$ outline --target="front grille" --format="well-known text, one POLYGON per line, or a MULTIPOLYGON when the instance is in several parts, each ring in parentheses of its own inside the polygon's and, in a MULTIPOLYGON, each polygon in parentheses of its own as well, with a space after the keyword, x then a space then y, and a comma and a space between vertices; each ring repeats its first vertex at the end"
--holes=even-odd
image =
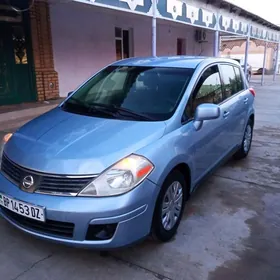
POLYGON ((42 222, 25 217, 17 214, 1 206, 1 210, 4 215, 11 220, 20 226, 26 229, 38 232, 39 233, 47 234, 60 237, 68 238, 72 238, 73 237, 74 227, 74 223, 62 222, 47 219, 46 222, 42 222))
POLYGON ((20 182, 21 176, 21 172, 20 168, 16 165, 12 164, 7 158, 7 157, 3 155, 2 159, 1 168, 2 172, 4 173, 17 184, 21 183, 20 182))
POLYGON ((76 179, 71 178, 67 178, 51 177, 43 176, 41 179, 39 188, 37 189, 41 192, 48 192, 69 193, 77 193, 89 183, 92 179, 90 178, 74 178, 76 179))
POLYGON ((34 192, 62 195, 75 195, 80 191, 93 180, 96 176, 68 176, 39 173, 34 171, 23 168, 9 160, 7 156, 3 155, 1 167, 1 170, 5 176, 18 186, 20 187, 22 181, 24 177, 30 175, 34 177, 36 187, 34 192))

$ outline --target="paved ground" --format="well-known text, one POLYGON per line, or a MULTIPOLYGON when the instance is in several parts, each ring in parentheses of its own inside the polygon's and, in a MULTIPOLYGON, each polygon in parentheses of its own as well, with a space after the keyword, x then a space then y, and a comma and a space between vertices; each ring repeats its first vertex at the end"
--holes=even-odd
MULTIPOLYGON (((261 85, 261 83, 262 75, 253 75, 251 78, 250 82, 253 84, 257 84, 261 85)), ((273 83, 273 77, 275 76, 271 75, 265 75, 264 78, 264 83, 265 85, 269 85, 273 83)), ((279 80, 279 75, 277 75, 277 80, 279 80)))
MULTIPOLYGON (((280 102, 280 82, 278 85, 268 86, 257 88, 256 109, 257 109, 255 133, 251 153, 247 160, 240 162, 230 162, 223 167, 202 186, 198 190, 191 199, 186 208, 184 216, 176 238, 167 244, 158 244, 149 240, 131 248, 111 252, 108 257, 101 257, 97 252, 75 249, 52 244, 35 239, 15 229, 0 218, 0 280, 55 280, 134 279, 215 280, 245 280, 280 279, 280 266, 279 262, 280 250, 280 187, 279 183, 280 175, 280 118, 279 114, 280 102)), ((13 120, 10 127, 16 127, 13 120)))
POLYGON ((24 103, 13 105, 5 105, 0 106, 0 114, 11 112, 13 112, 16 110, 20 111, 30 109, 43 108, 41 107, 49 106, 51 105, 60 103, 63 99, 64 98, 58 98, 58 99, 47 101, 41 101, 29 103, 24 103))

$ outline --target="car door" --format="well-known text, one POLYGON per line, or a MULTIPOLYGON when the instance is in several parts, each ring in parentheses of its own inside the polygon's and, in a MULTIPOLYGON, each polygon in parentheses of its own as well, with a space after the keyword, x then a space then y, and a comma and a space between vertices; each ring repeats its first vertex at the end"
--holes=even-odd
POLYGON ((184 128, 188 143, 187 144, 189 148, 186 152, 190 155, 191 154, 193 170, 193 177, 195 184, 215 166, 226 152, 227 142, 230 140, 228 135, 224 131, 227 126, 227 119, 222 114, 218 119, 204 121, 201 129, 197 130, 194 127, 193 122, 196 108, 201 104, 208 103, 221 104, 223 101, 223 96, 221 80, 218 65, 214 65, 207 68, 201 75, 194 90, 189 99, 185 112, 186 117, 188 120, 184 128))
POLYGON ((247 111, 248 109, 246 106, 246 97, 244 91, 244 82, 242 79, 241 71, 240 67, 235 66, 230 64, 220 64, 220 70, 223 84, 224 92, 224 100, 222 104, 224 115, 226 111, 228 115, 227 120, 228 126, 225 132, 230 136, 227 147, 226 153, 228 154, 235 150, 236 146, 240 145, 243 133, 243 129, 245 125, 247 111))

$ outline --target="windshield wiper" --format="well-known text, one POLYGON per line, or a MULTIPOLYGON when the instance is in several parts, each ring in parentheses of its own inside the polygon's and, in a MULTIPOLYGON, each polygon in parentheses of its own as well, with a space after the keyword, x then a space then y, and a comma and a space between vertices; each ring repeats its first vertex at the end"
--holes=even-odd
POLYGON ((63 104, 63 107, 69 103, 70 104, 75 104, 75 103, 79 106, 86 112, 83 112, 88 114, 93 112, 95 113, 99 113, 108 115, 113 117, 116 118, 116 114, 114 112, 107 110, 102 109, 104 108, 97 108, 97 106, 90 106, 82 101, 73 97, 72 97, 68 100, 74 101, 74 103, 67 101, 67 102, 63 104))
POLYGON ((116 107, 117 110, 123 113, 126 113, 132 116, 139 117, 145 120, 153 121, 156 119, 154 119, 149 116, 139 113, 135 112, 125 108, 120 107, 116 107))
POLYGON ((138 120, 140 118, 144 120, 154 121, 154 119, 150 117, 124 108, 118 107, 114 105, 109 105, 101 103, 97 103, 93 102, 87 104, 80 100, 73 97, 71 97, 67 102, 63 104, 63 108, 68 102, 73 105, 73 103, 68 101, 73 101, 79 106, 80 106, 89 113, 92 111, 97 113, 101 113, 106 114, 115 118, 116 118, 116 114, 128 116, 138 120))
POLYGON ((141 118, 141 119, 145 120, 154 121, 154 119, 148 116, 135 112, 125 108, 114 106, 116 105, 110 105, 99 103, 90 103, 91 106, 104 108, 105 110, 103 111, 114 113, 118 113, 122 115, 126 114, 135 119, 141 118))

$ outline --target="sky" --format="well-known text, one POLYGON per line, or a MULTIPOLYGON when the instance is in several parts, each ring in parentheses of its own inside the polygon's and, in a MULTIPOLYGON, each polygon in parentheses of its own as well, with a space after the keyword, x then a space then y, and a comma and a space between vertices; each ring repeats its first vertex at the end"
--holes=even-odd
POLYGON ((227 1, 232 3, 243 8, 244 9, 258 15, 267 20, 275 24, 280 25, 280 19, 279 15, 280 5, 280 1, 278 0, 227 0, 227 1))

